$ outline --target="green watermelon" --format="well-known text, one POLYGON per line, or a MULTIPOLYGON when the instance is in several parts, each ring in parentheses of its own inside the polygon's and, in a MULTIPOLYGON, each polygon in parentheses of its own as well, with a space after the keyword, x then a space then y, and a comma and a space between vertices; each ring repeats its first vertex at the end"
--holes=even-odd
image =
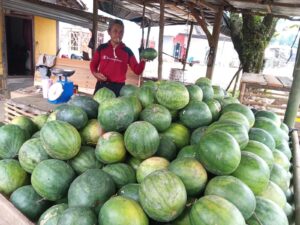
POLYGON ((104 171, 111 176, 113 180, 117 187, 118 188, 120 188, 127 184, 132 183, 136 183, 136 174, 134 169, 130 166, 124 163, 116 163, 114 164, 110 164, 105 166, 102 170, 104 171))
POLYGON ((58 220, 57 225, 95 225, 97 222, 97 217, 95 213, 92 209, 84 207, 73 207, 65 210, 60 216, 58 220))
POLYGON ((198 157, 197 156, 197 149, 196 145, 189 145, 187 146, 186 146, 181 149, 180 150, 177 155, 177 159, 182 158, 193 158, 199 161, 198 157))
POLYGON ((289 134, 289 128, 283 121, 280 126, 280 128, 288 134, 289 134))
POLYGON ((213 99, 209 99, 211 100, 206 101, 207 106, 208 106, 210 111, 212 115, 212 121, 214 121, 218 119, 220 115, 221 109, 221 105, 218 100, 213 99))
POLYGON ((158 86, 155 81, 150 80, 146 80, 146 82, 145 80, 141 86, 141 88, 146 87, 147 87, 151 88, 153 92, 157 92, 156 91, 158 88, 158 86))
POLYGON ((222 109, 222 113, 230 112, 233 111, 238 112, 244 115, 248 120, 250 128, 254 125, 255 119, 255 117, 253 113, 250 108, 242 104, 236 103, 232 103, 227 105, 222 109))
POLYGON ((49 157, 44 148, 42 145, 40 138, 34 138, 25 142, 20 149, 18 158, 20 163, 20 164, 25 171, 31 174, 34 169, 38 163, 49 158, 49 157))
POLYGON ((88 119, 92 119, 97 118, 98 112, 99 103, 95 101, 92 97, 87 96, 83 96, 73 95, 71 99, 72 100, 69 100, 68 104, 78 106, 82 108, 86 113, 88 117, 88 119))
POLYGON ((37 130, 38 132, 38 127, 36 125, 29 117, 23 116, 16 116, 18 117, 14 117, 10 124, 13 124, 18 126, 24 130, 27 138, 28 140, 37 130))
POLYGON ((119 225, 123 224, 142 225, 147 225, 149 224, 148 219, 145 213, 139 204, 135 201, 131 199, 120 196, 118 196, 110 199, 104 204, 100 211, 98 219, 100 225, 110 225, 114 224, 115 225, 119 224, 119 225))
POLYGON ((284 208, 284 211, 288 219, 289 223, 290 224, 294 224, 295 220, 295 210, 294 206, 293 206, 288 203, 287 202, 284 208))
POLYGON ((239 164, 241 160, 241 153, 238 144, 233 137, 229 134, 223 131, 217 130, 205 133, 196 148, 198 158, 208 171, 214 174, 219 175, 226 175, 231 173, 235 171, 239 164))
POLYGON ((124 196, 123 197, 129 198, 136 201, 137 202, 139 202, 139 194, 138 196, 139 188, 140 184, 132 183, 130 184, 128 184, 119 189, 118 193, 116 193, 120 196, 124 196))
POLYGON ((249 122, 247 118, 241 113, 234 111, 230 111, 223 113, 219 119, 219 121, 224 121, 236 123, 243 125, 247 130, 247 132, 250 128, 249 122))
POLYGON ((276 225, 287 225, 289 224, 286 216, 284 212, 281 208, 271 201, 267 199, 265 199, 261 197, 256 197, 256 201, 257 203, 256 207, 255 212, 251 218, 246 221, 248 225, 268 224, 272 224, 276 223, 276 225))
POLYGON ((37 225, 57 225, 58 220, 60 216, 68 207, 68 205, 64 203, 62 203, 53 206, 46 210, 40 217, 38 221, 37 225))
POLYGON ((223 108, 230 104, 231 104, 235 103, 240 104, 239 100, 237 98, 233 97, 225 97, 224 99, 218 100, 220 103, 222 107, 223 108))
POLYGON ((48 117, 48 115, 44 114, 40 114, 42 115, 33 116, 35 117, 31 118, 32 122, 38 127, 39 131, 47 121, 48 117))
POLYGON ((141 159, 145 159, 153 155, 154 155, 158 148, 159 144, 159 135, 155 127, 151 124, 145 121, 139 121, 131 124, 125 132, 124 138, 125 146, 129 153, 133 156, 141 159))
POLYGON ((63 198, 67 192, 71 183, 75 177, 75 173, 70 165, 63 161, 55 159, 49 159, 41 162, 36 166, 32 173, 31 180, 32 185, 34 189, 39 195, 48 200, 54 201, 63 198))
POLYGON ((139 117, 139 115, 142 110, 142 105, 137 96, 124 96, 120 98, 122 99, 126 99, 131 105, 133 109, 134 115, 134 120, 137 120, 139 117))
POLYGON ((1 127, 0 128, 0 158, 13 158, 18 154, 19 150, 27 138, 26 137, 25 131, 18 126, 12 124, 8 124, 1 127))
POLYGON ((202 164, 197 161, 196 159, 191 158, 187 158, 183 157, 185 158, 177 158, 176 160, 172 161, 168 167, 169 170, 175 174, 181 179, 185 186, 186 190, 188 196, 197 196, 204 188, 206 184, 207 180, 207 173, 202 164))
POLYGON ((36 193, 36 192, 31 185, 27 185, 19 188, 12 193, 10 197, 10 200, 15 207, 19 210, 27 217, 32 221, 36 221, 45 210, 50 206, 50 202, 44 199, 36 193))
POLYGON ((156 93, 156 98, 159 104, 160 104, 172 110, 178 110, 183 108, 188 104, 189 100, 189 93, 186 87, 181 83, 173 81, 165 81, 159 85, 158 89, 156 93))
POLYGON ((42 144, 46 151, 48 155, 54 158, 64 160, 73 158, 79 152, 81 144, 81 138, 79 132, 73 126, 66 122, 60 121, 54 120, 56 121, 51 121, 46 123, 41 130, 40 136, 42 144))
POLYGON ((17 160, 11 159, 2 159, 4 160, 0 160, 0 193, 1 193, 8 196, 14 191, 18 188, 26 184, 28 180, 28 177, 26 172, 22 168, 17 160))
POLYGON ((192 225, 210 225, 214 224, 223 225, 245 225, 245 221, 241 213, 232 203, 225 199, 221 197, 213 195, 208 195, 201 198, 197 201, 195 203, 192 207, 190 214, 190 221, 192 225))
POLYGON ((207 126, 204 126, 200 127, 194 130, 191 135, 190 142, 191 145, 197 144, 199 143, 207 128, 207 126))
POLYGON ((211 99, 213 99, 214 95, 214 91, 211 85, 203 83, 197 83, 197 84, 201 89, 203 93, 203 101, 207 101, 211 99))
POLYGON ((254 194, 258 194, 265 190, 267 187, 269 181, 270 175, 270 170, 266 162, 261 158, 255 154, 250 152, 242 151, 242 155, 240 164, 239 165, 236 170, 231 175, 238 178, 250 187, 254 194))
POLYGON ((81 107, 73 105, 68 105, 62 109, 57 111, 56 118, 56 120, 67 122, 72 125, 78 130, 79 130, 86 126, 86 125, 88 121, 88 117, 85 111, 81 107))
POLYGON ((217 176, 210 180, 206 187, 205 191, 205 195, 215 195, 223 198, 227 200, 233 204, 239 209, 243 216, 245 220, 251 217, 254 212, 256 205, 256 200, 254 195, 250 188, 243 182, 237 178, 230 176, 217 176))
POLYGON ((172 118, 170 113, 168 109, 161 105, 155 104, 153 104, 148 106, 141 112, 140 117, 141 120, 146 121, 152 124, 157 130, 157 131, 161 132, 165 130, 170 127, 172 118))
POLYGON ((79 153, 73 158, 69 161, 70 164, 73 169, 79 174, 81 174, 87 170, 90 169, 102 168, 103 164, 99 161, 97 159, 95 153, 95 149, 89 146, 81 146, 79 153))
POLYGON ((99 109, 98 120, 102 128, 106 131, 123 131, 134 121, 135 117, 133 106, 128 99, 122 98, 111 98, 113 99, 108 99, 102 103, 99 107, 99 109))
POLYGON ((287 156, 288 160, 291 160, 292 156, 292 154, 291 150, 289 146, 289 143, 286 141, 282 141, 282 142, 278 147, 277 145, 276 149, 282 152, 287 156))
POLYGON ((269 181, 269 183, 266 189, 262 192, 256 195, 264 198, 267 199, 268 199, 275 203, 281 208, 283 209, 287 202, 286 197, 284 193, 278 185, 271 181, 269 181))
POLYGON ((277 127, 280 127, 281 125, 281 120, 279 116, 275 113, 270 111, 260 110, 261 111, 257 111, 255 114, 255 116, 256 118, 263 117, 270 119, 275 123, 277 127))
POLYGON ((120 96, 137 96, 139 88, 136 86, 131 84, 127 84, 123 86, 120 91, 120 96))
POLYGON ((281 166, 275 163, 274 164, 272 170, 271 169, 270 181, 272 181, 278 185, 285 193, 289 187, 289 182, 290 184, 288 172, 281 166))
POLYGON ((145 87, 145 86, 140 88, 137 95, 139 100, 144 108, 154 103, 155 101, 155 93, 151 87, 145 87))
POLYGON ((176 157, 177 151, 175 143, 173 142, 171 138, 164 135, 160 135, 160 140, 159 144, 158 149, 155 154, 155 156, 159 156, 164 158, 170 161, 174 159, 176 157))
POLYGON ((94 94, 93 99, 100 104, 107 99, 113 98, 117 98, 116 97, 115 93, 111 90, 105 87, 101 88, 94 94))
POLYGON ((100 136, 104 134, 104 130, 103 129, 99 123, 97 119, 92 119, 88 121, 85 127, 81 130, 80 129, 80 134, 82 142, 82 145, 88 145, 95 146, 97 143, 100 136))
POLYGON ((137 169, 142 161, 144 160, 136 158, 135 157, 129 156, 127 162, 127 164, 131 166, 134 170, 138 170, 137 169))
POLYGON ((289 171, 291 164, 286 155, 282 152, 276 149, 273 152, 274 159, 274 163, 275 163, 281 166, 287 171, 289 171))
POLYGON ((140 55, 140 58, 143 59, 150 60, 150 61, 154 60, 157 56, 157 51, 153 48, 145 48, 147 49, 143 49, 140 55))
POLYGON ((99 211, 101 207, 115 192, 115 185, 113 180, 107 173, 102 170, 98 169, 89 169, 82 174, 77 177, 72 183, 68 191, 68 201, 69 207, 88 207, 95 208, 96 212, 100 212, 99 211))
POLYGON ((212 83, 210 79, 205 77, 201 77, 199 78, 195 81, 196 86, 197 85, 202 84, 212 85, 212 83))
POLYGON ((144 178, 153 172, 158 170, 167 169, 169 165, 169 161, 166 160, 166 159, 159 157, 150 157, 142 162, 137 169, 136 174, 137 182, 140 183, 144 180, 144 178))
POLYGON ((175 144, 178 149, 180 149, 189 144, 190 136, 190 132, 188 128, 181 124, 177 123, 172 123, 170 127, 162 133, 166 136, 169 137, 170 137, 175 144))
POLYGON ((273 152, 265 145, 263 143, 256 141, 250 140, 247 145, 243 150, 244 151, 251 152, 257 155, 263 159, 268 165, 270 170, 272 169, 274 162, 273 152))
POLYGON ((123 135, 117 132, 107 132, 100 137, 97 144, 95 151, 96 158, 100 161, 106 164, 114 163, 123 161, 125 158, 126 154, 125 143, 124 145, 123 135))
POLYGON ((263 129, 259 128, 251 128, 249 131, 249 139, 252 140, 260 142, 264 144, 269 147, 272 152, 275 148, 275 142, 273 137, 268 132, 263 129))
POLYGON ((202 90, 199 86, 192 84, 191 85, 187 85, 186 87, 189 93, 190 99, 190 101, 194 101, 192 100, 198 101, 202 101, 203 99, 203 94, 202 90))
POLYGON ((186 126, 189 128, 197 128, 201 126, 209 125, 211 123, 212 119, 212 115, 210 110, 206 103, 198 101, 190 101, 188 105, 179 112, 180 121, 186 126))
POLYGON ((182 181, 173 173, 169 171, 165 170, 159 170, 152 173, 145 178, 142 182, 139 189, 139 199, 142 206, 144 210, 150 218, 160 222, 168 222, 173 220, 179 216, 184 210, 187 198, 185 187, 182 181))
POLYGON ((213 98, 219 100, 220 100, 224 99, 225 95, 224 92, 225 92, 220 86, 214 85, 211 87, 213 88, 214 94, 213 98))

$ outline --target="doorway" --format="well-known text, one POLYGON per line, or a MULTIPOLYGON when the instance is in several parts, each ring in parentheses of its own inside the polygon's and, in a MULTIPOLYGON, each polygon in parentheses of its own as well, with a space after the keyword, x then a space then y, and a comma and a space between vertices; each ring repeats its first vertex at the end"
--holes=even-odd
POLYGON ((9 76, 34 76, 33 55, 33 41, 32 18, 26 18, 8 15, 5 15, 5 25, 7 52, 7 70, 9 76))

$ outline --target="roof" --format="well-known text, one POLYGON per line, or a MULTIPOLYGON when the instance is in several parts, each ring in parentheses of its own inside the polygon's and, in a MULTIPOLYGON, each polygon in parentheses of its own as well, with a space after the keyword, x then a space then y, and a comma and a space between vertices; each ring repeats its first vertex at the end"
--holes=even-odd
POLYGON ((57 0, 56 3, 58 5, 64 6, 70 8, 81 10, 86 10, 87 8, 85 4, 80 0, 57 0))

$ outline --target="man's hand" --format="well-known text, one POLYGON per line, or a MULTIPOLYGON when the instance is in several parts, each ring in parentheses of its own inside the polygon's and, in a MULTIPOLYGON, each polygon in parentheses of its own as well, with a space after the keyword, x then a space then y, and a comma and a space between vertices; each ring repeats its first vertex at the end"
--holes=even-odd
POLYGON ((92 74, 97 78, 98 81, 106 81, 107 80, 106 76, 105 76, 101 73, 96 73, 92 74))

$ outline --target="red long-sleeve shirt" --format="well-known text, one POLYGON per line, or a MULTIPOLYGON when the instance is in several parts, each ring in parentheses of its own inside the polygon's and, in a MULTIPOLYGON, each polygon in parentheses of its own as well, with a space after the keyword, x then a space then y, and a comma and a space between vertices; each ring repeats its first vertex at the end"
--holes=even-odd
POLYGON ((126 47, 126 44, 121 43, 113 49, 113 47, 110 42, 104 43, 106 44, 101 44, 95 52, 93 57, 90 63, 90 69, 93 74, 99 72, 103 74, 103 75, 107 77, 107 81, 112 82, 121 83, 125 82, 126 78, 126 73, 129 65, 135 74, 140 75, 143 71, 145 67, 145 62, 142 60, 139 64, 130 48, 126 47))

